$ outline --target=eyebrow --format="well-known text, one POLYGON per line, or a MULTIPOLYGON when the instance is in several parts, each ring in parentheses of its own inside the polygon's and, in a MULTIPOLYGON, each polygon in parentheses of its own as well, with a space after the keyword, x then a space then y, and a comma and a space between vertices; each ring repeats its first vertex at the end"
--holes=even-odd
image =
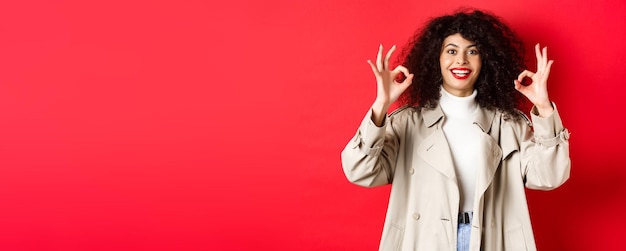
MULTIPOLYGON (((445 48, 449 46, 452 46, 458 48, 459 48, 459 46, 453 43, 450 43, 446 45, 443 47, 445 48)), ((469 45, 465 48, 476 47, 478 46, 475 44, 471 44, 469 45)))

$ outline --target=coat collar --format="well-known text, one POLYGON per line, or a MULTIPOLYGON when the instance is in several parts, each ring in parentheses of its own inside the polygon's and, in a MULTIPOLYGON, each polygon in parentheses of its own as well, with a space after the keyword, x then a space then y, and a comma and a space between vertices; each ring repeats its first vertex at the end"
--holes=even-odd
POLYGON ((477 114, 478 112, 476 119, 474 123, 478 125, 483 131, 485 133, 489 133, 495 117, 495 110, 493 110, 483 109, 479 108, 477 114))
MULTIPOLYGON (((502 160, 502 151, 498 144, 498 139, 493 139, 494 136, 499 137, 499 130, 500 124, 498 120, 495 120, 496 114, 495 110, 490 110, 479 108, 474 123, 484 132, 480 141, 484 150, 484 156, 479 157, 481 169, 477 171, 477 182, 476 187, 479 194, 483 193, 489 185, 498 167, 498 163, 502 160), (497 123, 495 131, 491 132, 493 123, 497 123)), ((438 104, 435 108, 423 108, 423 115, 425 126, 430 128, 436 125, 436 129, 432 135, 424 139, 417 150, 419 155, 430 165, 449 178, 453 179, 456 183, 454 166, 452 162, 451 158, 443 158, 440 156, 451 156, 450 149, 448 145, 442 129, 442 122, 445 115, 438 104)))
MULTIPOLYGON (((477 113, 474 123, 478 125, 484 133, 490 133, 492 123, 496 113, 495 110, 485 109, 479 106, 477 113)), ((441 121, 444 116, 443 111, 438 103, 437 106, 433 108, 423 108, 424 120, 427 127, 431 127, 437 123, 441 121)))

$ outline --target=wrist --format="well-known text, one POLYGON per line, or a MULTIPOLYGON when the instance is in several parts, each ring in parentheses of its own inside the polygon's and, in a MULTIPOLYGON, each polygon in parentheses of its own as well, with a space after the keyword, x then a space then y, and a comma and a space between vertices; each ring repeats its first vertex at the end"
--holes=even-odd
POLYGON ((371 108, 372 112, 372 116, 371 118, 373 123, 377 126, 382 126, 384 120, 387 115, 387 113, 389 106, 384 103, 380 102, 374 102, 374 103, 371 108))
POLYGON ((390 106, 390 104, 386 102, 382 102, 382 101, 377 100, 373 103, 372 108, 373 110, 386 113, 390 106))

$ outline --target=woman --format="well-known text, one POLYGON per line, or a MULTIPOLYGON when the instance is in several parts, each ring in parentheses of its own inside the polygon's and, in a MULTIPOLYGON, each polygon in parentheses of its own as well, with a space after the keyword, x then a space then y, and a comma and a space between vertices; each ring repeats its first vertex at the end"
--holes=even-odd
POLYGON ((558 187, 568 179, 570 170, 568 132, 563 126, 555 106, 548 97, 547 81, 553 61, 547 59, 547 49, 536 46, 537 72, 525 70, 521 43, 510 29, 497 18, 478 10, 439 17, 430 21, 423 30, 418 31, 406 50, 403 65, 390 70, 389 60, 395 50, 395 45, 383 56, 384 47, 380 45, 376 62, 368 61, 377 81, 377 96, 355 135, 342 152, 342 165, 347 178, 353 183, 367 187, 391 184, 392 188, 380 246, 381 250, 536 250, 524 188, 548 190, 558 187), (521 105, 520 93, 534 105, 531 111, 532 122, 516 109, 521 105), (390 105, 401 97, 406 105, 387 115, 390 105), (526 86, 521 83, 527 77, 532 82, 526 86))

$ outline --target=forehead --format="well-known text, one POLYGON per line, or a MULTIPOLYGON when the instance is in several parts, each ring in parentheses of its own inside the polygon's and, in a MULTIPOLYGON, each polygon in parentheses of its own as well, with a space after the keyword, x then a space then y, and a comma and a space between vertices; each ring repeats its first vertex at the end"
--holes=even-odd
POLYGON ((443 41, 442 46, 456 45, 457 46, 462 47, 466 47, 471 45, 475 45, 475 43, 464 38, 461 34, 457 33, 446 37, 443 41))

